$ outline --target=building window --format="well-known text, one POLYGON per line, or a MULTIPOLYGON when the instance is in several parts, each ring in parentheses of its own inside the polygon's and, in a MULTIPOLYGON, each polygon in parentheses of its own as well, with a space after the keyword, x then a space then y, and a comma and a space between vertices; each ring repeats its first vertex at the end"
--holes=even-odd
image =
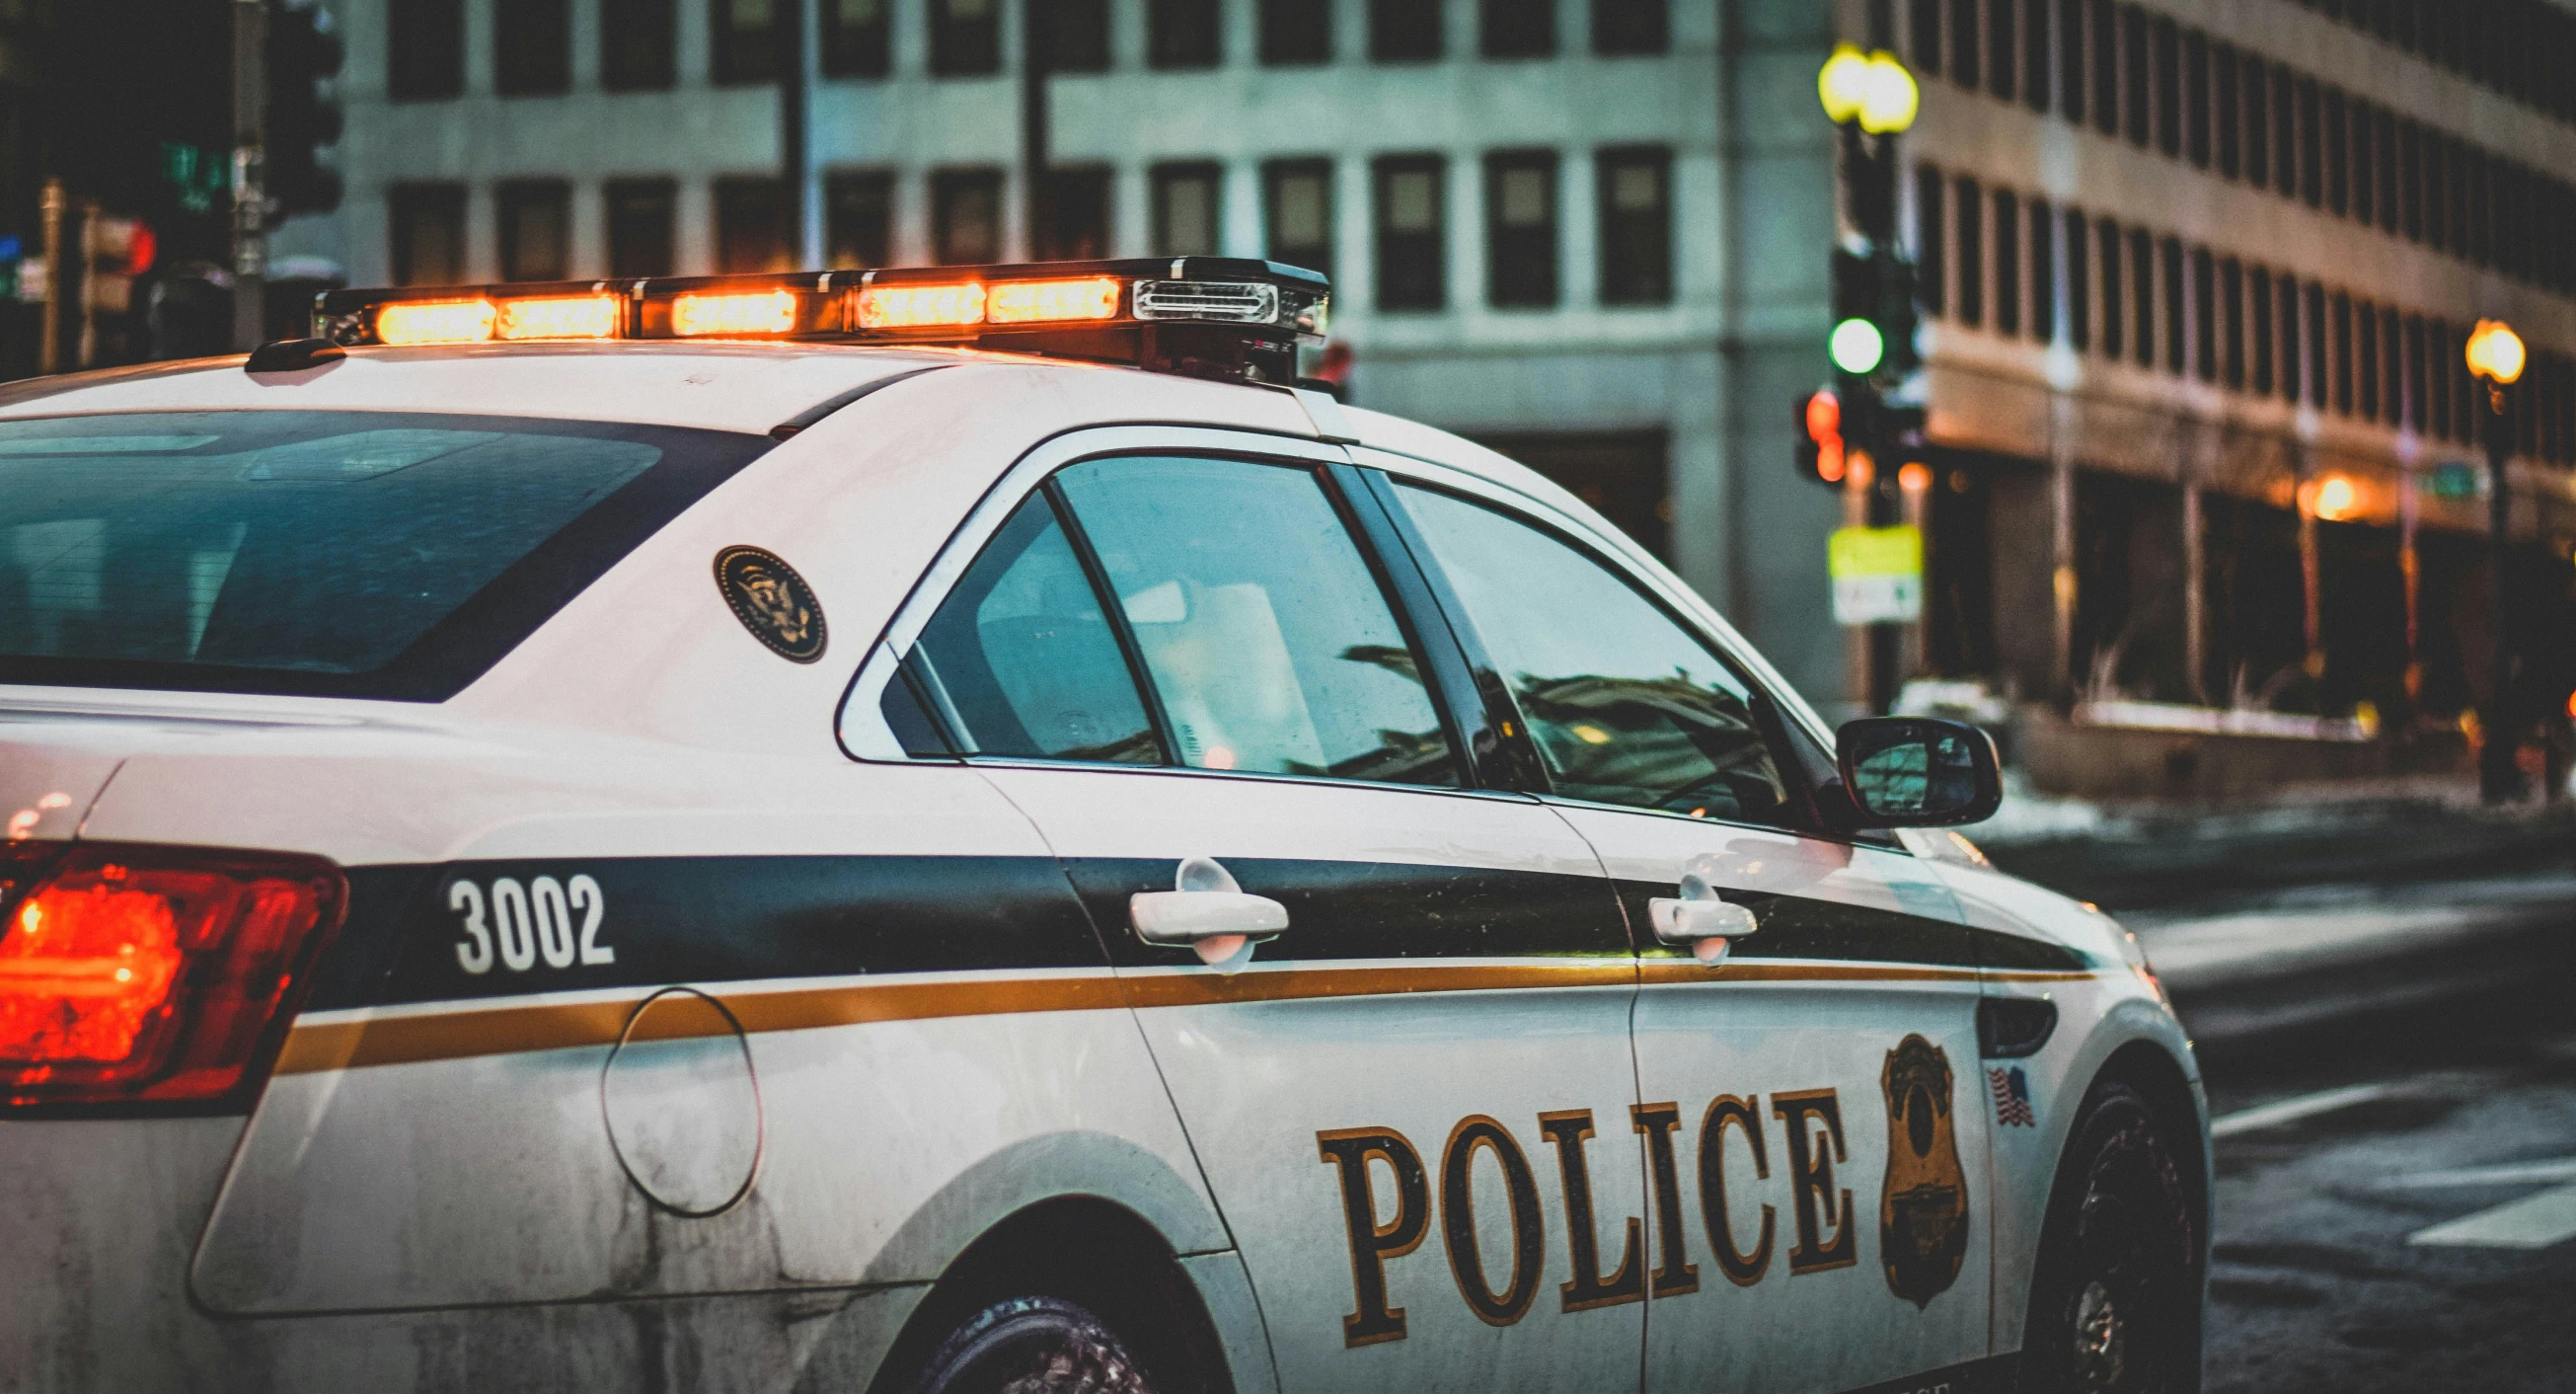
POLYGON ((673 86, 676 78, 676 0, 602 0, 600 23, 602 85, 609 91, 664 90, 673 86))
POLYGON ((612 181, 605 186, 606 217, 610 276, 622 278, 670 275, 675 267, 673 254, 676 190, 673 181, 662 179, 612 181))
POLYGON ((824 188, 826 256, 829 267, 837 269, 869 269, 885 266, 891 261, 892 175, 882 171, 837 172, 826 176, 824 188))
POLYGON ((1942 49, 1942 0, 1908 0, 1908 54, 1914 71, 1923 75, 1939 76, 1943 72, 1942 49))
POLYGON ((1421 62, 1438 60, 1443 54, 1443 0, 1369 0, 1369 55, 1373 62, 1421 62))
POLYGON ((2182 152, 2181 130, 2182 98, 2179 28, 2173 20, 2159 16, 2152 23, 2153 82, 2156 148, 2169 157, 2178 157, 2182 152))
POLYGON ((2208 169, 2212 158, 2209 45, 2204 34, 2196 29, 2185 33, 2182 54, 2185 152, 2190 162, 2198 168, 2208 169))
POLYGON ((2054 212, 2044 201, 2032 200, 2029 209, 2030 323, 2031 337, 2044 343, 2053 341, 2056 335, 2054 212))
POLYGON ((1995 97, 2009 102, 2015 95, 2018 66, 2016 43, 2017 37, 2016 0, 1986 0, 1987 20, 1985 37, 1988 49, 1985 65, 1988 91, 1995 97))
POLYGON ((2140 228, 2130 231, 2129 258, 2133 292, 2132 301, 2133 359, 2140 368, 2155 367, 2154 333, 2157 305, 2155 294, 2155 249, 2153 235, 2140 228))
POLYGON ((2019 334, 2021 327, 2020 211, 2018 198, 2011 191, 1999 189, 1993 192, 1994 293, 1993 326, 1997 333, 2009 336, 2019 334))
POLYGON ((464 190, 460 185, 395 185, 388 194, 391 263, 394 282, 403 285, 447 285, 465 280, 464 190))
POLYGON ((1154 254, 1158 256, 1218 255, 1221 247, 1221 167, 1213 163, 1194 162, 1158 165, 1151 173, 1154 254))
POLYGON ((933 260, 939 264, 974 264, 998 261, 1000 256, 1002 175, 997 169, 954 169, 934 172, 932 179, 933 260))
POLYGON ((2400 229, 2409 240, 2422 241, 2424 226, 2421 192, 2423 167, 2420 128, 2410 120, 2398 124, 2396 135, 2398 166, 2397 182, 2400 229))
POLYGON ((717 270, 727 274, 775 272, 793 269, 794 259, 788 219, 788 193, 780 180, 766 176, 718 179, 714 184, 717 270))
POLYGON ((1669 49, 1668 0, 1592 0, 1590 15, 1593 52, 1605 56, 1656 55, 1669 49))
POLYGON ((2092 117, 2096 129, 2106 135, 2117 135, 2121 111, 2118 12, 2112 0, 2091 0, 2088 32, 2092 56, 2092 117))
POLYGON ((1314 65, 1327 63, 1332 59, 1331 5, 1320 0, 1258 0, 1258 60, 1265 65, 1314 65))
POLYGON ((2344 95, 2339 88, 2328 87, 2322 90, 2320 110, 2326 209, 2338 215, 2344 215, 2350 207, 2350 177, 2351 169, 2349 131, 2344 95))
POLYGON ((2355 373, 2352 304, 2349 295, 2338 292, 2332 297, 2330 310, 2332 339, 2333 391, 2333 407, 2339 414, 2352 415, 2355 408, 2355 373))
POLYGON ((2086 0, 2057 0, 2058 80, 2058 109, 2068 122, 2080 126, 2086 118, 2085 92, 2087 71, 2086 0))
POLYGON ((713 80, 720 84, 752 84, 770 82, 777 76, 778 56, 777 8, 773 0, 709 0, 713 39, 713 80))
POLYGON ((2286 69, 2274 68, 2271 80, 2274 187, 2283 197, 2296 197, 2298 188, 2298 173, 2300 161, 2298 154, 2297 83, 2286 69))
POLYGON ((2187 370, 2187 341, 2185 263, 2182 245, 2176 238, 2164 238, 2159 247, 2164 293, 2165 322, 2163 326, 2166 369, 2176 376, 2183 376, 2187 370))
POLYGON ((1958 323, 1975 328, 1985 322, 1984 223, 1984 193, 1978 180, 1962 175, 1955 184, 1957 274, 1955 285, 1958 323))
POLYGON ((460 95, 463 88, 464 28, 463 0, 389 0, 387 27, 388 92, 396 101, 450 98, 460 95))
POLYGON ((2024 66, 2022 93, 2026 105, 2035 111, 2046 113, 2050 106, 2050 72, 2052 57, 2049 41, 2049 0, 2022 0, 2024 27, 2022 50, 2024 66))
POLYGON ((2230 389, 2241 390, 2245 385, 2246 374, 2245 349, 2245 306, 2243 269, 2240 262, 2232 257, 2219 263, 2219 290, 2223 316, 2220 333, 2221 362, 2220 366, 2221 380, 2230 389))
POLYGON ((2210 253, 2204 246, 2191 249, 2189 261, 2191 279, 2194 355, 2193 370, 2202 382, 2216 382, 2220 374, 2217 347, 2217 313, 2214 262, 2210 253))
POLYGON ((2312 207, 2322 207, 2324 190, 2321 121, 2321 95, 2317 82, 2309 78, 2298 78, 2295 83, 2296 102, 2295 127, 2297 134, 2300 196, 2312 207))
POLYGON ((887 0, 813 0, 821 5, 819 69, 828 78, 883 78, 890 72, 890 30, 887 0))
POLYGON ((2400 185, 2396 119, 2387 108, 2374 108, 2375 145, 2377 154, 2377 201, 2378 220, 2382 230, 2394 235, 2400 232, 2400 185))
POLYGON ((937 76, 982 76, 1000 71, 1000 0, 929 0, 931 37, 931 71, 937 76))
POLYGON ((496 7, 492 16, 496 91, 502 96, 555 95, 570 90, 570 16, 568 0, 514 0, 496 7))
POLYGON ((1148 62, 1160 70, 1215 67, 1221 58, 1218 0, 1148 0, 1148 62))
POLYGON ((2266 63, 2248 54, 2243 60, 2243 96, 2241 109, 2244 126, 2244 177, 2250 185, 2260 189, 2270 182, 2270 130, 2266 63))
POLYGON ((2249 384, 2252 393, 2267 395, 2273 390, 2275 343, 2271 275, 2266 269, 2258 266, 2247 269, 2246 297, 2250 311, 2251 368, 2249 384))
POLYGON ((2070 347, 2078 351, 2090 351, 2092 336, 2090 249, 2087 221, 2081 211, 2070 209, 2065 214, 2064 234, 2067 337, 2070 347))
POLYGON ((1048 55, 1048 67, 1053 71, 1071 73, 1100 73, 1110 69, 1110 17, 1108 0, 1052 0, 1053 28, 1052 45, 1048 55))
POLYGON ((1950 73, 1954 81, 1964 88, 1973 90, 1981 84, 1982 27, 1980 21, 1978 0, 1950 0, 1950 73))
POLYGON ((2426 365, 2427 342, 2425 321, 2419 316, 2407 316, 2403 325, 2402 370, 2404 397, 2400 413, 2400 425, 2422 435, 2428 430, 2426 365))
POLYGON ((2305 304, 2303 317, 2307 350, 2303 374, 2311 405, 2322 409, 2328 405, 2328 385, 2330 361, 2327 355, 2326 294, 2321 284, 2310 282, 2305 287, 2305 304))
POLYGON ((2393 308, 2383 307, 2380 312, 2381 380, 2383 386, 2381 420, 2393 426, 2402 424, 2404 396, 2404 347, 2402 327, 2398 314, 2393 308))
POLYGON ((1498 59, 1545 57, 1556 52, 1556 0, 1479 0, 1479 51, 1483 57, 1498 59))
POLYGON ((2115 223, 2105 218, 2099 225, 2098 247, 2100 255, 2101 352, 2106 359, 2117 361, 2123 352, 2125 310, 2128 291, 2123 272, 2123 234, 2115 223))
POLYGON ((1264 166, 1265 254, 1269 259, 1319 272, 1329 278, 1335 265, 1333 237, 1334 218, 1333 171, 1329 161, 1320 159, 1274 161, 1264 166))
POLYGON ((514 282, 553 281, 569 277, 569 186, 559 181, 521 181, 501 184, 496 191, 497 236, 502 280, 514 282))
POLYGON ((2284 401, 2295 403, 2301 399, 2307 377, 2303 348, 2306 338, 2302 331, 2301 288, 2295 277, 2284 273, 2277 280, 2279 318, 2280 372, 2279 393, 2284 401))
POLYGON ((2446 323, 2436 320, 2427 323, 2426 386, 2424 406, 2431 435, 2439 440, 2452 437, 2454 396, 2450 388, 2449 368, 2458 361, 2460 347, 2446 323))
POLYGON ((2242 103, 2238 53, 2231 45, 2222 42, 2213 45, 2211 57, 2215 108, 2216 162, 2219 173, 2232 180, 2242 174, 2242 103))
MULTIPOLYGON (((1915 242, 1918 268, 1917 299, 1926 314, 1942 317, 1947 311, 1946 283, 1948 274, 1944 176, 1937 168, 1921 164, 1916 170, 1915 242)), ((1608 205, 1605 171, 1605 210, 1608 205)))
POLYGON ((2151 92, 2150 81, 2149 22, 2147 14, 2134 5, 2124 5, 2121 12, 2120 47, 2123 64, 2123 96, 2125 136, 2133 144, 2145 149, 2151 142, 2151 92))
POLYGON ((1501 307, 1542 307, 1558 303, 1557 157, 1551 152, 1508 152, 1489 155, 1485 163, 1485 195, 1488 247, 1488 301, 1501 307))
POLYGON ((1109 243, 1111 170, 1097 165, 1053 168, 1049 173, 1045 211, 1046 224, 1038 251, 1040 260, 1086 260, 1106 257, 1109 243))
POLYGON ((1445 303, 1445 163, 1437 156, 1381 158, 1375 165, 1376 274, 1378 307, 1387 310, 1441 309, 1445 303))

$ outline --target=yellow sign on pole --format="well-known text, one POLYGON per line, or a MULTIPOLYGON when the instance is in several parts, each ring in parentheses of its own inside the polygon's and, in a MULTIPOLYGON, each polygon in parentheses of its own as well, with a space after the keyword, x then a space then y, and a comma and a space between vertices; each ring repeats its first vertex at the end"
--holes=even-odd
POLYGON ((1921 619, 1923 546, 1920 531, 1910 524, 1872 528, 1848 527, 1835 530, 1829 538, 1829 574, 1832 580, 1834 617, 1839 624, 1912 623, 1921 619))

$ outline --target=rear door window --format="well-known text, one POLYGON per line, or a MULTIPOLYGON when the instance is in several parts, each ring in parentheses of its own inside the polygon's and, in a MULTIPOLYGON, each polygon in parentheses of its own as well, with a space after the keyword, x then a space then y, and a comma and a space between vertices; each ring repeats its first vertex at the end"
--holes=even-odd
POLYGON ((621 556, 770 445, 762 436, 682 429, 449 415, 292 411, 158 413, 0 421, 0 682, 292 693, 438 700, 465 686, 621 556))

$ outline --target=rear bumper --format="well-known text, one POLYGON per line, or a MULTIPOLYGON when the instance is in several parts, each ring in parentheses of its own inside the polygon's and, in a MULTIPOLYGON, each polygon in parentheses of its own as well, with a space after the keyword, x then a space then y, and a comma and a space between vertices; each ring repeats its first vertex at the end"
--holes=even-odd
POLYGON ((824 1290, 248 1319, 210 1317, 190 1299, 187 1278, 194 1250, 244 1124, 240 1117, 0 1123, 0 1168, 10 1201, 0 1211, 0 1391, 46 1394, 99 1391, 544 1391, 666 1388, 712 1391, 862 1390, 927 1286, 824 1290))

